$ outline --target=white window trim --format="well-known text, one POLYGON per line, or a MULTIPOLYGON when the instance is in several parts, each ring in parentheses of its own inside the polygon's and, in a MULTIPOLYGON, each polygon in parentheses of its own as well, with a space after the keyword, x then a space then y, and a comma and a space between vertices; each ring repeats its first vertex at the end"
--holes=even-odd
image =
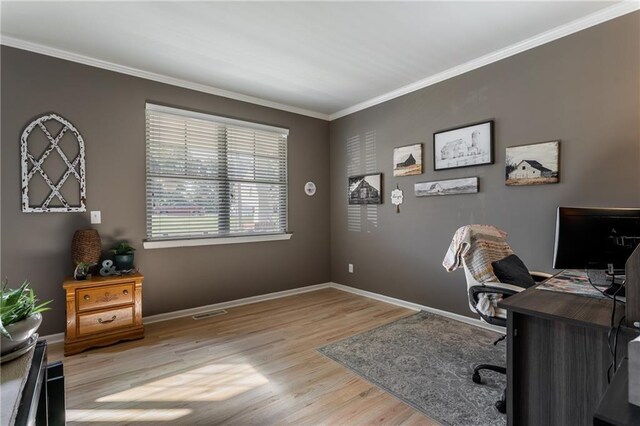
MULTIPOLYGON (((205 238, 181 239, 157 240, 143 240, 143 248, 148 249, 190 247, 212 245, 223 245, 241 243, 250 243, 289 240, 294 233, 286 231, 282 233, 261 235, 257 234, 245 236, 225 236, 205 238)), ((146 102, 145 109, 148 110, 168 113, 176 115, 221 123, 259 130, 280 133, 288 137, 289 133, 289 129, 280 127, 267 125, 263 124, 203 113, 146 102)), ((286 194, 287 200, 287 210, 289 206, 288 199, 288 181, 286 194)), ((288 227, 289 216, 287 212, 286 219, 286 227, 288 227)))
POLYGON ((292 237, 293 233, 284 233, 282 234, 252 235, 248 236, 226 237, 203 238, 174 240, 165 240, 143 241, 143 248, 148 249, 169 248, 201 246, 210 245, 220 245, 242 243, 249 243, 273 241, 289 240, 292 237))
POLYGON ((281 133, 288 136, 289 134, 289 129, 240 120, 219 116, 187 110, 165 106, 150 103, 146 103, 146 109, 148 110, 162 112, 185 117, 227 124, 234 125, 246 128, 252 128, 258 130, 281 133))

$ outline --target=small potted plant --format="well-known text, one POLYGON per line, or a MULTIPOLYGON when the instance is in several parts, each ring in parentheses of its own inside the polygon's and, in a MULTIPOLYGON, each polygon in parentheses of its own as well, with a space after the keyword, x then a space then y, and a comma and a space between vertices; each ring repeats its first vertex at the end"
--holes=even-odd
POLYGON ((90 262, 92 263, 84 262, 78 262, 73 275, 75 280, 86 280, 90 270, 90 268, 96 265, 96 263, 90 262))
POLYGON ((135 248, 131 247, 126 241, 121 241, 117 246, 109 251, 114 254, 114 259, 117 271, 125 271, 133 269, 134 265, 134 256, 135 248))
POLYGON ((0 311, 1 355, 4 355, 16 349, 28 341, 38 328, 42 321, 41 312, 51 309, 46 306, 52 301, 48 301, 37 305, 33 290, 29 286, 29 282, 25 281, 18 289, 13 290, 8 288, 8 282, 6 278, 2 284, 1 294, 0 311))

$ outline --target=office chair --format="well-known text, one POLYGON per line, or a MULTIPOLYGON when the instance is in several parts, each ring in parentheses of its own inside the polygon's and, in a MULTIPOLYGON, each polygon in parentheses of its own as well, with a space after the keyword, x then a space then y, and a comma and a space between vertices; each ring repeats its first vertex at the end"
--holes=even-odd
MULTIPOLYGON (((506 240, 507 233, 490 225, 466 225, 457 230, 443 264, 448 271, 452 271, 462 266, 464 269, 468 292, 468 299, 470 310, 480 316, 482 320, 490 324, 506 329, 507 311, 496 306, 499 298, 505 298, 524 290, 533 283, 542 281, 552 275, 544 273, 529 271, 514 254, 506 240), (498 261, 507 261, 510 265, 515 260, 533 278, 526 283, 511 284, 500 282, 494 272, 492 264, 498 261)), ((506 367, 488 364, 478 364, 474 369, 472 380, 476 383, 481 384, 480 372, 485 369, 502 374, 506 374, 506 367)), ((501 399, 494 404, 499 413, 506 413, 506 387, 501 399)), ((495 341, 494 345, 507 337, 504 335, 495 341)))

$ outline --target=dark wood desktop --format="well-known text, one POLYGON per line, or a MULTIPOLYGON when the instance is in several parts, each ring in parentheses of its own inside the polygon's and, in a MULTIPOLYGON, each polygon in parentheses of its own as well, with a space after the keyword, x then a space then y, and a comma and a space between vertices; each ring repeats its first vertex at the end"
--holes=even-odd
MULTIPOLYGON (((541 290, 535 286, 503 300, 498 306, 508 310, 507 328, 507 425, 592 425, 594 412, 607 387, 607 370, 612 359, 606 342, 611 321, 612 301, 570 294, 541 290)), ((626 356, 628 340, 638 335, 638 331, 625 327, 620 333, 618 345, 618 361, 626 356)), ((616 325, 625 312, 625 305, 619 304, 615 316, 616 325)))

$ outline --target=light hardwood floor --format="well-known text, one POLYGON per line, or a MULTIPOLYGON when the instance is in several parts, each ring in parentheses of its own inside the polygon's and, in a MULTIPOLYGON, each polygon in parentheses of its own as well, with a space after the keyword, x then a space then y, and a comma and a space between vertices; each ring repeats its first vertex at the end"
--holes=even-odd
POLYGON ((317 352, 316 348, 412 314, 413 311, 333 289, 316 291, 229 309, 228 314, 201 320, 185 318, 147 325, 145 339, 93 350, 63 358, 61 344, 50 345, 49 361, 63 359, 66 379, 68 422, 72 424, 145 424, 149 425, 278 424, 439 424, 317 352))

